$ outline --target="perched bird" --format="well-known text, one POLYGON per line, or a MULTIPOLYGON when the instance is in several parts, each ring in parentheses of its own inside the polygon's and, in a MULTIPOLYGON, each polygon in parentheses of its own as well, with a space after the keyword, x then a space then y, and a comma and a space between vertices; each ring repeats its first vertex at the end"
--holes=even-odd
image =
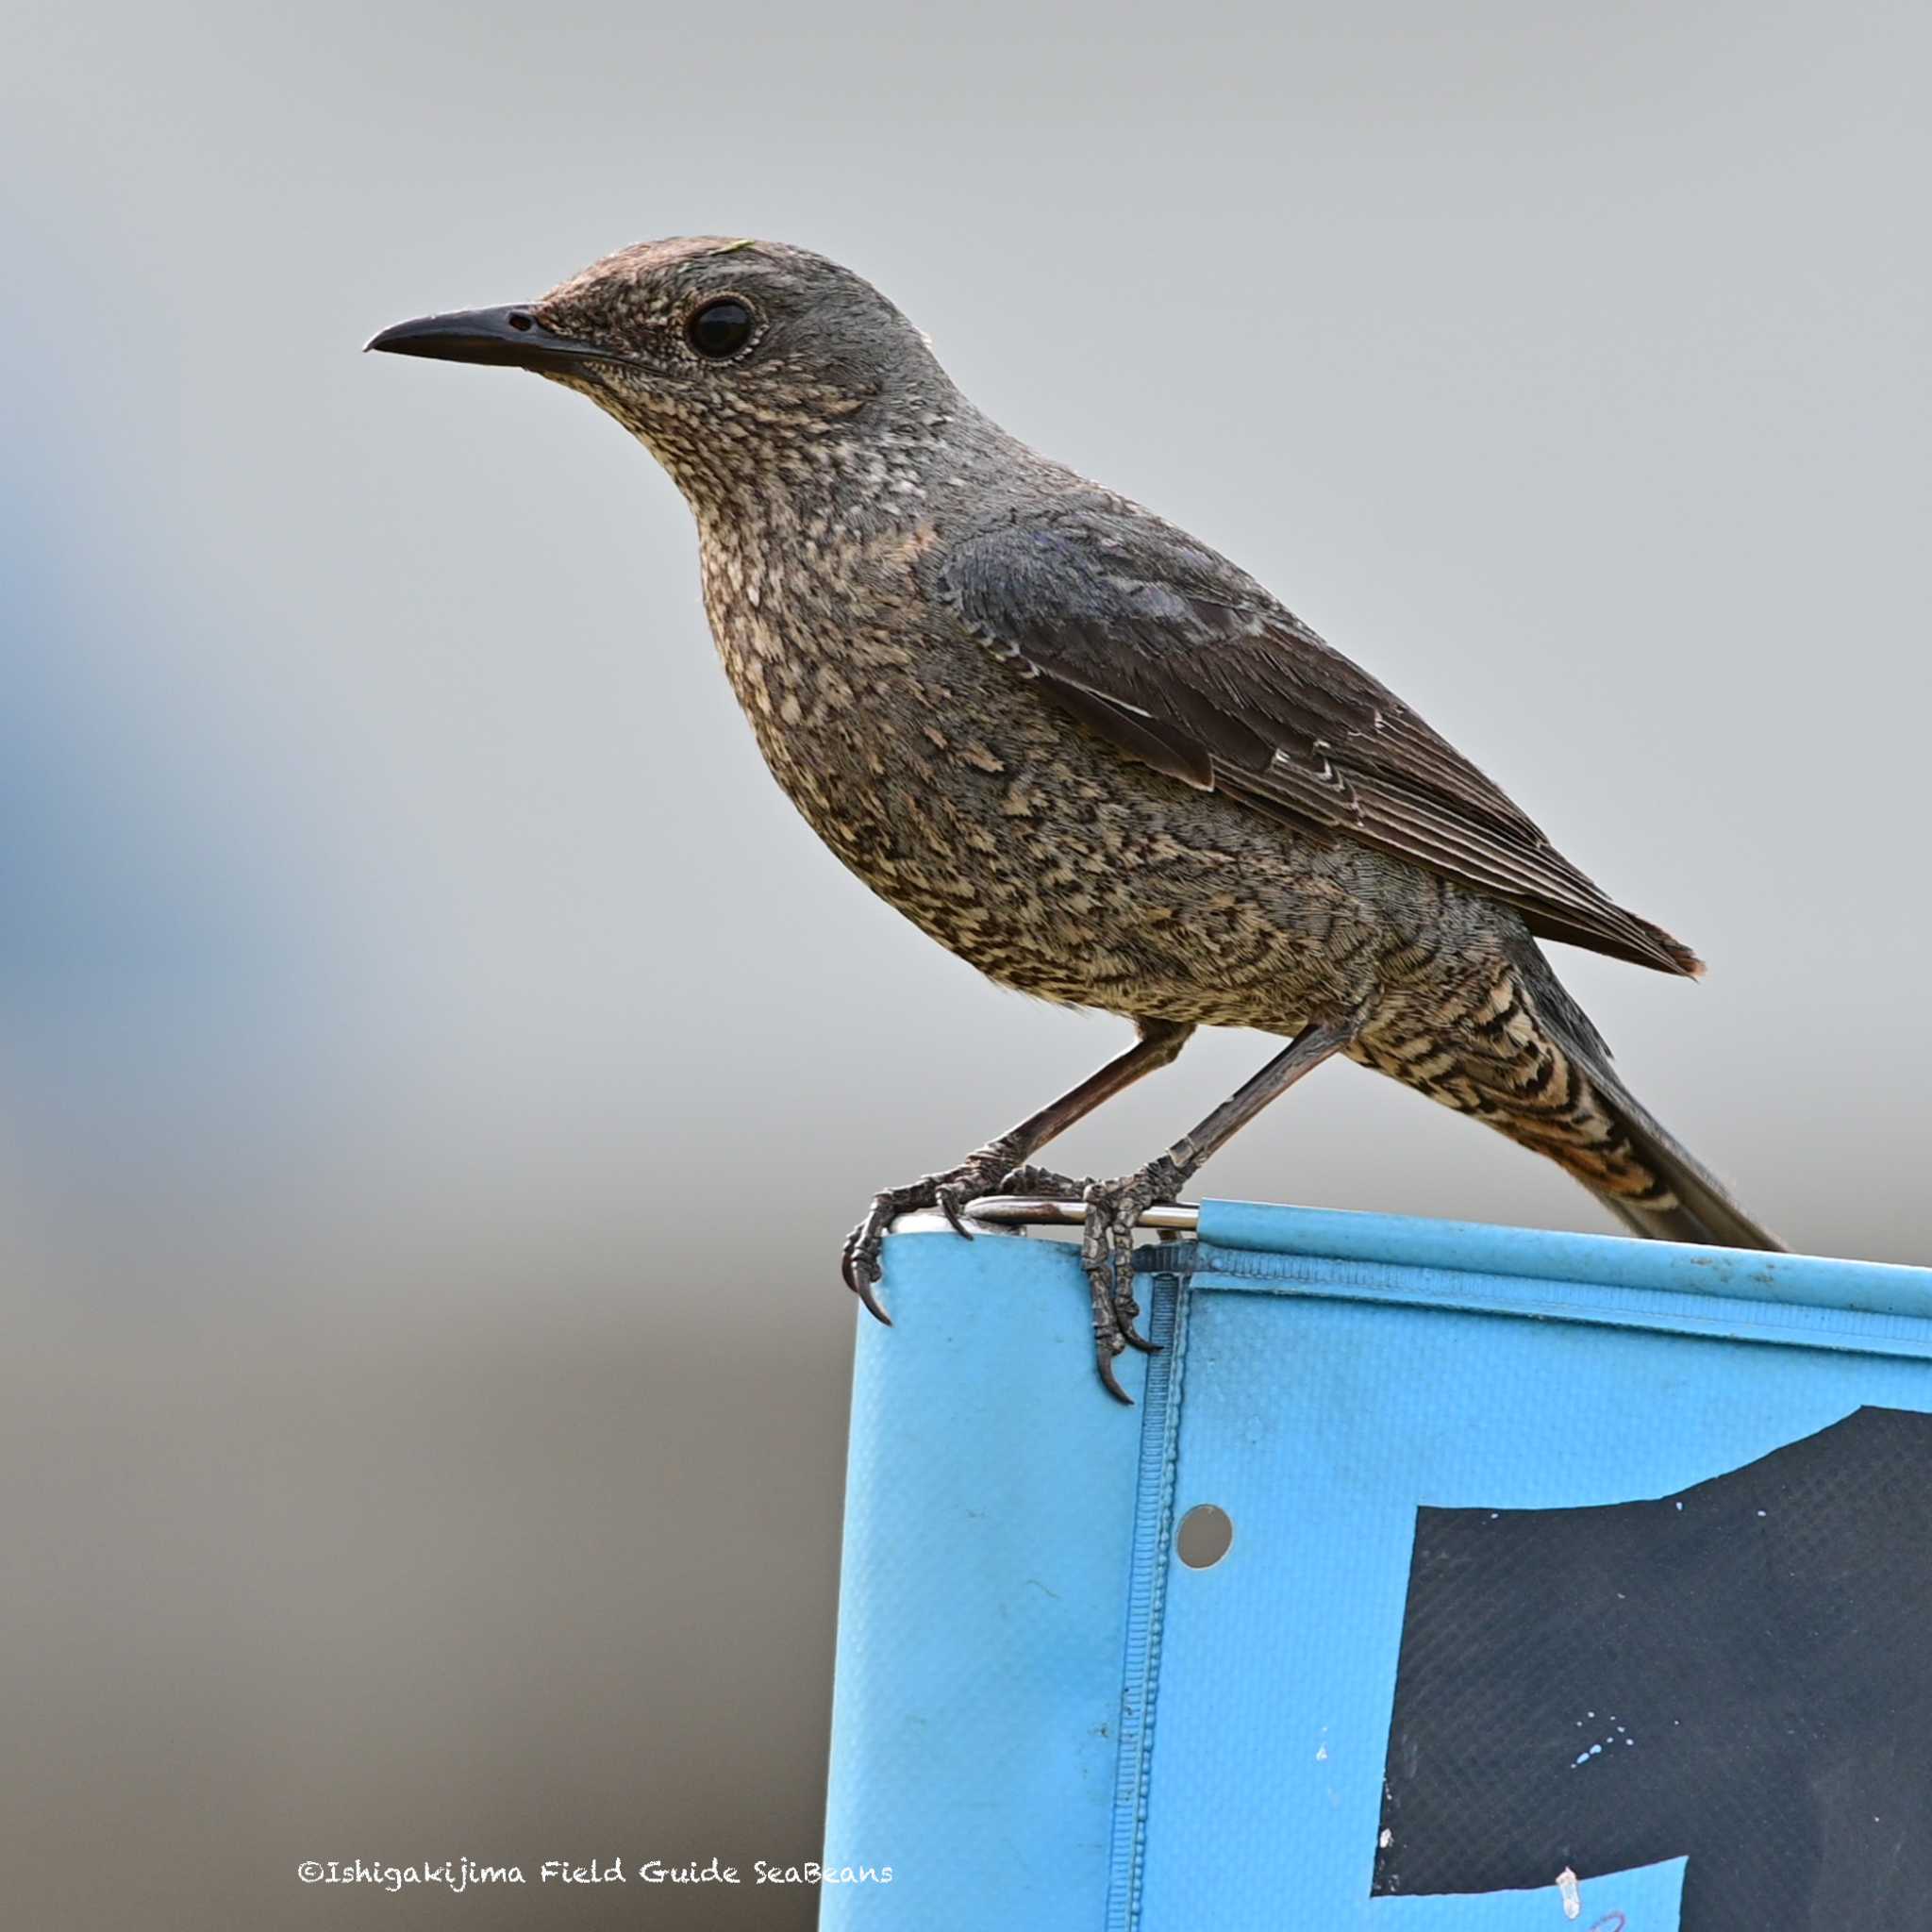
POLYGON ((1001 1191, 1080 1198, 1098 1371, 1116 1395, 1115 1359, 1134 1331, 1133 1225, 1281 1091, 1337 1053, 1378 1071, 1557 1161, 1639 1235, 1768 1249, 1778 1245, 1627 1091, 1599 1034, 1559 983, 1538 941, 1556 939, 1674 974, 1703 970, 1686 946, 1606 896, 1504 793, 1380 683, 1335 650, 1242 570, 1156 515, 1034 452, 964 398, 917 330, 866 280, 811 252, 761 241, 665 240, 614 253, 527 306, 435 315, 386 329, 368 345, 391 353, 525 368, 584 393, 635 435, 667 469, 696 514, 706 608, 724 664, 773 774, 821 838, 865 883, 931 936, 1006 987, 1133 1020, 1137 1041, 1091 1076, 951 1169, 879 1193, 845 1246, 844 1274, 875 1313, 881 1237, 897 1213, 938 1205, 964 1234, 966 1203, 1001 1191), (1290 1041, 1248 1084, 1142 1170, 1117 1180, 1074 1182, 1026 1164, 1043 1143, 1178 1051, 1202 1024, 1256 1028, 1290 1041))

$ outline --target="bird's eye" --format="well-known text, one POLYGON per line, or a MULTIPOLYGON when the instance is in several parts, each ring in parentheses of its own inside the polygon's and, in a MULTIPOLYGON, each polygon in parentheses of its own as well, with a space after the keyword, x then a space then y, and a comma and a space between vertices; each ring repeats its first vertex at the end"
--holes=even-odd
POLYGON ((724 360, 739 353, 750 340, 757 320, 747 304, 735 297, 724 297, 708 302, 694 310, 686 322, 685 332, 688 342, 696 353, 708 359, 724 360))

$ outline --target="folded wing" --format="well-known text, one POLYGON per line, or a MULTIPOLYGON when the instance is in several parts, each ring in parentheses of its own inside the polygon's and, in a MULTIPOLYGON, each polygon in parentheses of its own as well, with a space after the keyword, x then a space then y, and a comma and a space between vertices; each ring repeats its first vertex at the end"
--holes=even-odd
POLYGON ((1191 787, 1218 790, 1284 822, 1339 832, 1426 866, 1520 910, 1533 932, 1671 973, 1698 974, 1701 962, 1670 935, 1617 905, 1560 854, 1503 792, 1383 686, 1332 648, 1226 560, 1148 516, 1129 522, 1116 512, 1001 526, 962 540, 944 558, 941 590, 972 635, 1034 681, 1044 696, 1132 756, 1191 787))

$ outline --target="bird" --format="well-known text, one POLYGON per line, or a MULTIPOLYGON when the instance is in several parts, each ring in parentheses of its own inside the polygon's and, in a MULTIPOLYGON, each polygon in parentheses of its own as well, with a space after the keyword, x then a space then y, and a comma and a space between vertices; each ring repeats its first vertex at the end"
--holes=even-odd
POLYGON ((808 249, 754 238, 672 237, 618 250, 525 305, 431 314, 381 331, 372 351, 528 370, 590 398, 667 470, 695 516, 705 608, 720 658, 770 771, 815 832, 853 874, 925 933, 1004 988, 1129 1020, 1135 1041, 1097 1071, 955 1165, 877 1191, 843 1248, 844 1279, 880 1320, 883 1236, 901 1213, 936 1208, 965 1236, 975 1198, 1015 1193, 1077 1201, 1097 1374, 1124 1402, 1115 1364, 1127 1346, 1146 1348, 1132 1288, 1135 1226, 1271 1101, 1338 1055, 1384 1074, 1556 1161, 1638 1236, 1761 1250, 1781 1246, 1630 1093, 1596 1028, 1559 981, 1542 942, 1559 941, 1677 976, 1704 971, 1689 947, 1607 896, 1500 789, 1400 699, 1207 542, 1034 450, 967 400, 919 329, 861 275, 808 249), (1118 1178, 1067 1177, 1033 1163, 1044 1144, 1179 1052, 1201 1026, 1253 1029, 1286 1042, 1248 1082, 1142 1168, 1118 1178))

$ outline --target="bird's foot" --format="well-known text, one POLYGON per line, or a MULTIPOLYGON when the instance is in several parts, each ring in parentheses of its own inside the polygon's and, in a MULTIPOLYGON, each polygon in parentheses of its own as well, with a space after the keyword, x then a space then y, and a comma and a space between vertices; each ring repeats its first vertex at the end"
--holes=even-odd
POLYGON ((1120 1402, 1132 1404, 1115 1374, 1114 1360, 1130 1346, 1151 1354, 1157 1347, 1134 1327, 1141 1310, 1134 1296, 1133 1243, 1136 1222, 1149 1206, 1175 1200, 1191 1171, 1165 1154, 1134 1174, 1112 1180, 1079 1179, 1030 1165, 1013 1166, 1013 1150, 994 1141, 949 1171, 879 1192, 845 1243, 841 1270, 847 1284, 880 1322, 891 1323, 874 1291, 882 1274, 879 1257, 885 1234, 899 1214, 938 1208, 959 1235, 972 1238, 964 1210, 976 1196, 993 1194, 1082 1201, 1085 1212, 1080 1253, 1091 1302, 1096 1368, 1104 1388, 1120 1402))
POLYGON ((1148 1207, 1175 1199, 1189 1173, 1165 1154, 1136 1173, 1112 1181, 1079 1180, 1037 1167, 1017 1167, 1002 1178, 998 1191, 1003 1194, 1081 1201, 1086 1208, 1080 1255, 1091 1299, 1096 1365, 1104 1388, 1121 1402, 1131 1403, 1115 1374, 1114 1360, 1129 1346, 1151 1353, 1157 1349, 1133 1325, 1141 1311, 1134 1296, 1133 1243, 1136 1222, 1148 1207))
POLYGON ((996 1141, 972 1154, 957 1167, 875 1194, 865 1215, 847 1238, 841 1259, 844 1281, 875 1318, 891 1326, 891 1320, 874 1292, 882 1274, 880 1255, 885 1235, 898 1215, 922 1209, 939 1208, 958 1234, 970 1239, 973 1232, 966 1222, 965 1208, 974 1198, 996 1191, 1014 1191, 1002 1184, 1012 1170, 1015 1148, 996 1141))
POLYGON ((1134 1276, 1133 1247, 1136 1220, 1150 1205, 1175 1199, 1187 1176, 1173 1159, 1165 1154, 1136 1173, 1111 1181, 1089 1181, 1080 1192, 1086 1212, 1081 1241, 1081 1263, 1088 1281, 1092 1310, 1096 1369, 1108 1393, 1124 1403, 1131 1401, 1118 1382, 1113 1361, 1129 1345, 1150 1353, 1156 1348, 1133 1325, 1141 1311, 1133 1293, 1134 1276))

